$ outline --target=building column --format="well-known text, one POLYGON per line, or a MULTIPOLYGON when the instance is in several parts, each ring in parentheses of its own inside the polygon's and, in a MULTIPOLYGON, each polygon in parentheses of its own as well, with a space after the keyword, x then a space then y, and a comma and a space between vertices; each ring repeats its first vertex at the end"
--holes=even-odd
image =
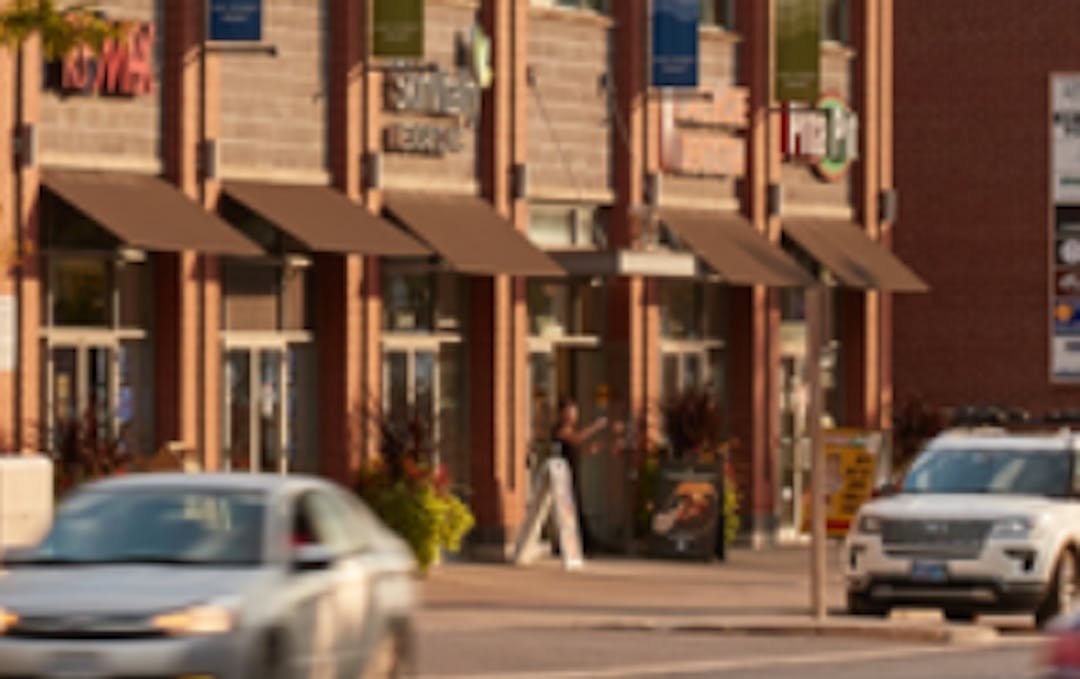
MULTIPOLYGON (((851 20, 856 51, 855 106, 861 119, 860 161, 856 166, 854 199, 859 222, 870 238, 877 239, 880 234, 878 198, 882 184, 881 169, 882 154, 881 141, 881 40, 882 34, 880 0, 860 0, 853 3, 851 20)), ((881 353, 880 294, 876 291, 845 293, 842 346, 846 389, 845 400, 845 421, 849 426, 877 428, 881 421, 881 353)))
MULTIPOLYGON (((894 0, 879 0, 879 63, 878 100, 879 178, 881 190, 894 189, 894 32, 894 0)), ((878 426, 887 431, 892 431, 894 410, 893 385, 893 297, 891 293, 883 292, 878 295, 880 300, 878 321, 879 343, 879 417, 878 426)), ((892 223, 882 222, 879 226, 879 237, 883 247, 892 251, 892 223)))
MULTIPOLYGON (((321 469, 324 474, 350 486, 362 460, 362 422, 371 413, 362 393, 364 349, 363 297, 364 267, 360 255, 323 254, 316 257, 315 278, 319 292, 316 311, 316 336, 319 360, 319 393, 321 469)), ((333 185, 355 203, 362 201, 360 172, 363 153, 363 49, 362 34, 363 8, 361 0, 330 0, 330 163, 333 185)))
MULTIPOLYGON (((0 365, 0 451, 9 452, 19 449, 19 432, 17 399, 18 365, 15 354, 22 333, 20 319, 16 318, 0 318, 0 343, 6 347, 3 352, 8 356, 9 365, 0 365)), ((15 171, 12 163, 2 162, 0 166, 0 295, 6 302, 17 300, 19 252, 15 202, 15 171)), ((9 159, 13 157, 14 147, 12 132, 15 126, 15 58, 13 52, 0 45, 0 132, 0 158, 9 159)))

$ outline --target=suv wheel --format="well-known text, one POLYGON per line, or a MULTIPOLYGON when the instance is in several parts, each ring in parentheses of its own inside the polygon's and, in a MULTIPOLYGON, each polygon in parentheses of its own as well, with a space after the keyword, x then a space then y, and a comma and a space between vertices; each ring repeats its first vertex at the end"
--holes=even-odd
POLYGON ((1077 556, 1071 549, 1067 549, 1059 556, 1049 588, 1043 601, 1035 613, 1037 624, 1041 627, 1060 615, 1069 612, 1072 608, 1078 592, 1078 580, 1080 573, 1077 563, 1077 556))
POLYGON ((889 606, 874 601, 869 597, 863 594, 849 592, 847 596, 847 607, 849 615, 860 616, 871 616, 884 617, 889 614, 889 606))

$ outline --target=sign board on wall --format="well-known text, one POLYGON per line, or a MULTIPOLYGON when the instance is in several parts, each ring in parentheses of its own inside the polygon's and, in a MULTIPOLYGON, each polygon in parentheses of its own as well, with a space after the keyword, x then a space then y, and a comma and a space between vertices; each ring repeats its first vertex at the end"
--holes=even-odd
POLYGON ((1057 74, 1051 77, 1051 118, 1050 125, 1051 151, 1050 186, 1051 219, 1049 243, 1052 248, 1049 293, 1050 337, 1049 357, 1051 380, 1061 382, 1080 382, 1080 75, 1057 74))
POLYGON ((746 170, 746 143, 742 133, 748 125, 748 93, 745 88, 721 86, 716 88, 699 90, 699 96, 683 98, 666 93, 662 103, 661 166, 664 172, 677 175, 709 177, 743 177, 746 170))
POLYGON ((652 11, 652 26, 651 83, 653 87, 693 88, 698 86, 699 58, 699 30, 701 6, 700 0, 653 0, 652 11))
POLYGON ((787 160, 810 162, 822 178, 828 181, 836 181, 844 176, 859 156, 859 138, 860 130, 858 116, 844 99, 836 95, 828 94, 820 98, 814 107, 799 105, 785 105, 781 119, 781 136, 782 152, 787 160))
POLYGON ((408 116, 410 119, 391 122, 384 128, 384 150, 388 152, 441 156, 462 151, 464 147, 464 129, 473 128, 478 124, 481 108, 481 90, 471 73, 456 73, 413 71, 401 71, 387 74, 384 90, 384 107, 387 112, 408 116))
POLYGON ((59 62, 46 64, 45 83, 47 89, 57 90, 66 95, 87 95, 137 96, 154 93, 154 48, 156 33, 155 24, 148 22, 117 22, 121 35, 120 39, 111 38, 104 41, 100 54, 96 54, 89 46, 80 46, 73 49, 59 62))
POLYGON ((236 42, 258 42, 262 40, 262 0, 207 0, 208 22, 208 37, 209 41, 236 42))
POLYGON ((425 0, 372 0, 372 55, 379 58, 400 59, 420 59, 424 58, 425 0))
POLYGON ((820 97, 821 41, 822 18, 819 0, 776 0, 776 55, 775 98, 782 102, 802 102, 812 104, 820 97))

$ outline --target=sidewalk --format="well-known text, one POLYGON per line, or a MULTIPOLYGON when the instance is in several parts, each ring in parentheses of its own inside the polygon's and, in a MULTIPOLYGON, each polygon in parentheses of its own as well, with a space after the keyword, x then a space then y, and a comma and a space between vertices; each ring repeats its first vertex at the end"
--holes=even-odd
POLYGON ((422 626, 429 631, 518 627, 578 627, 594 629, 638 629, 732 633, 871 636, 884 638, 945 643, 993 641, 998 633, 988 626, 946 624, 936 615, 895 616, 887 620, 844 615, 844 591, 838 551, 830 551, 827 599, 832 614, 827 621, 816 621, 809 616, 809 551, 802 547, 779 547, 761 551, 734 550, 727 561, 710 564, 640 559, 603 558, 589 561, 583 570, 565 573, 560 562, 550 558, 528 567, 493 564, 449 563, 434 569, 423 585, 422 626))

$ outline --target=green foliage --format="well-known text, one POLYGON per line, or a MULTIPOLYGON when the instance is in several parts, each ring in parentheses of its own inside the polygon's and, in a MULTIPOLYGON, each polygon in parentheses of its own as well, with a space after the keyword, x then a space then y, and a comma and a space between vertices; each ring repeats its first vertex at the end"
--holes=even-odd
POLYGON ((389 468, 379 463, 373 464, 362 470, 357 487, 358 493, 389 527, 400 535, 411 547, 422 571, 426 572, 436 561, 441 550, 456 552, 461 549, 463 539, 476 523, 470 509, 449 490, 449 481, 444 469, 415 464, 407 460, 399 477, 390 472, 389 468))
POLYGON ((55 0, 16 0, 13 4, 0 12, 0 43, 14 48, 36 34, 41 36, 44 56, 51 61, 59 60, 76 48, 85 45, 98 52, 106 40, 119 37, 119 27, 102 18, 87 5, 83 4, 72 5, 61 9, 57 7, 55 0))
POLYGON ((724 472, 724 502, 723 513, 725 544, 729 545, 733 544, 739 533, 741 521, 739 513, 740 507, 740 501, 737 484, 729 465, 724 472))

